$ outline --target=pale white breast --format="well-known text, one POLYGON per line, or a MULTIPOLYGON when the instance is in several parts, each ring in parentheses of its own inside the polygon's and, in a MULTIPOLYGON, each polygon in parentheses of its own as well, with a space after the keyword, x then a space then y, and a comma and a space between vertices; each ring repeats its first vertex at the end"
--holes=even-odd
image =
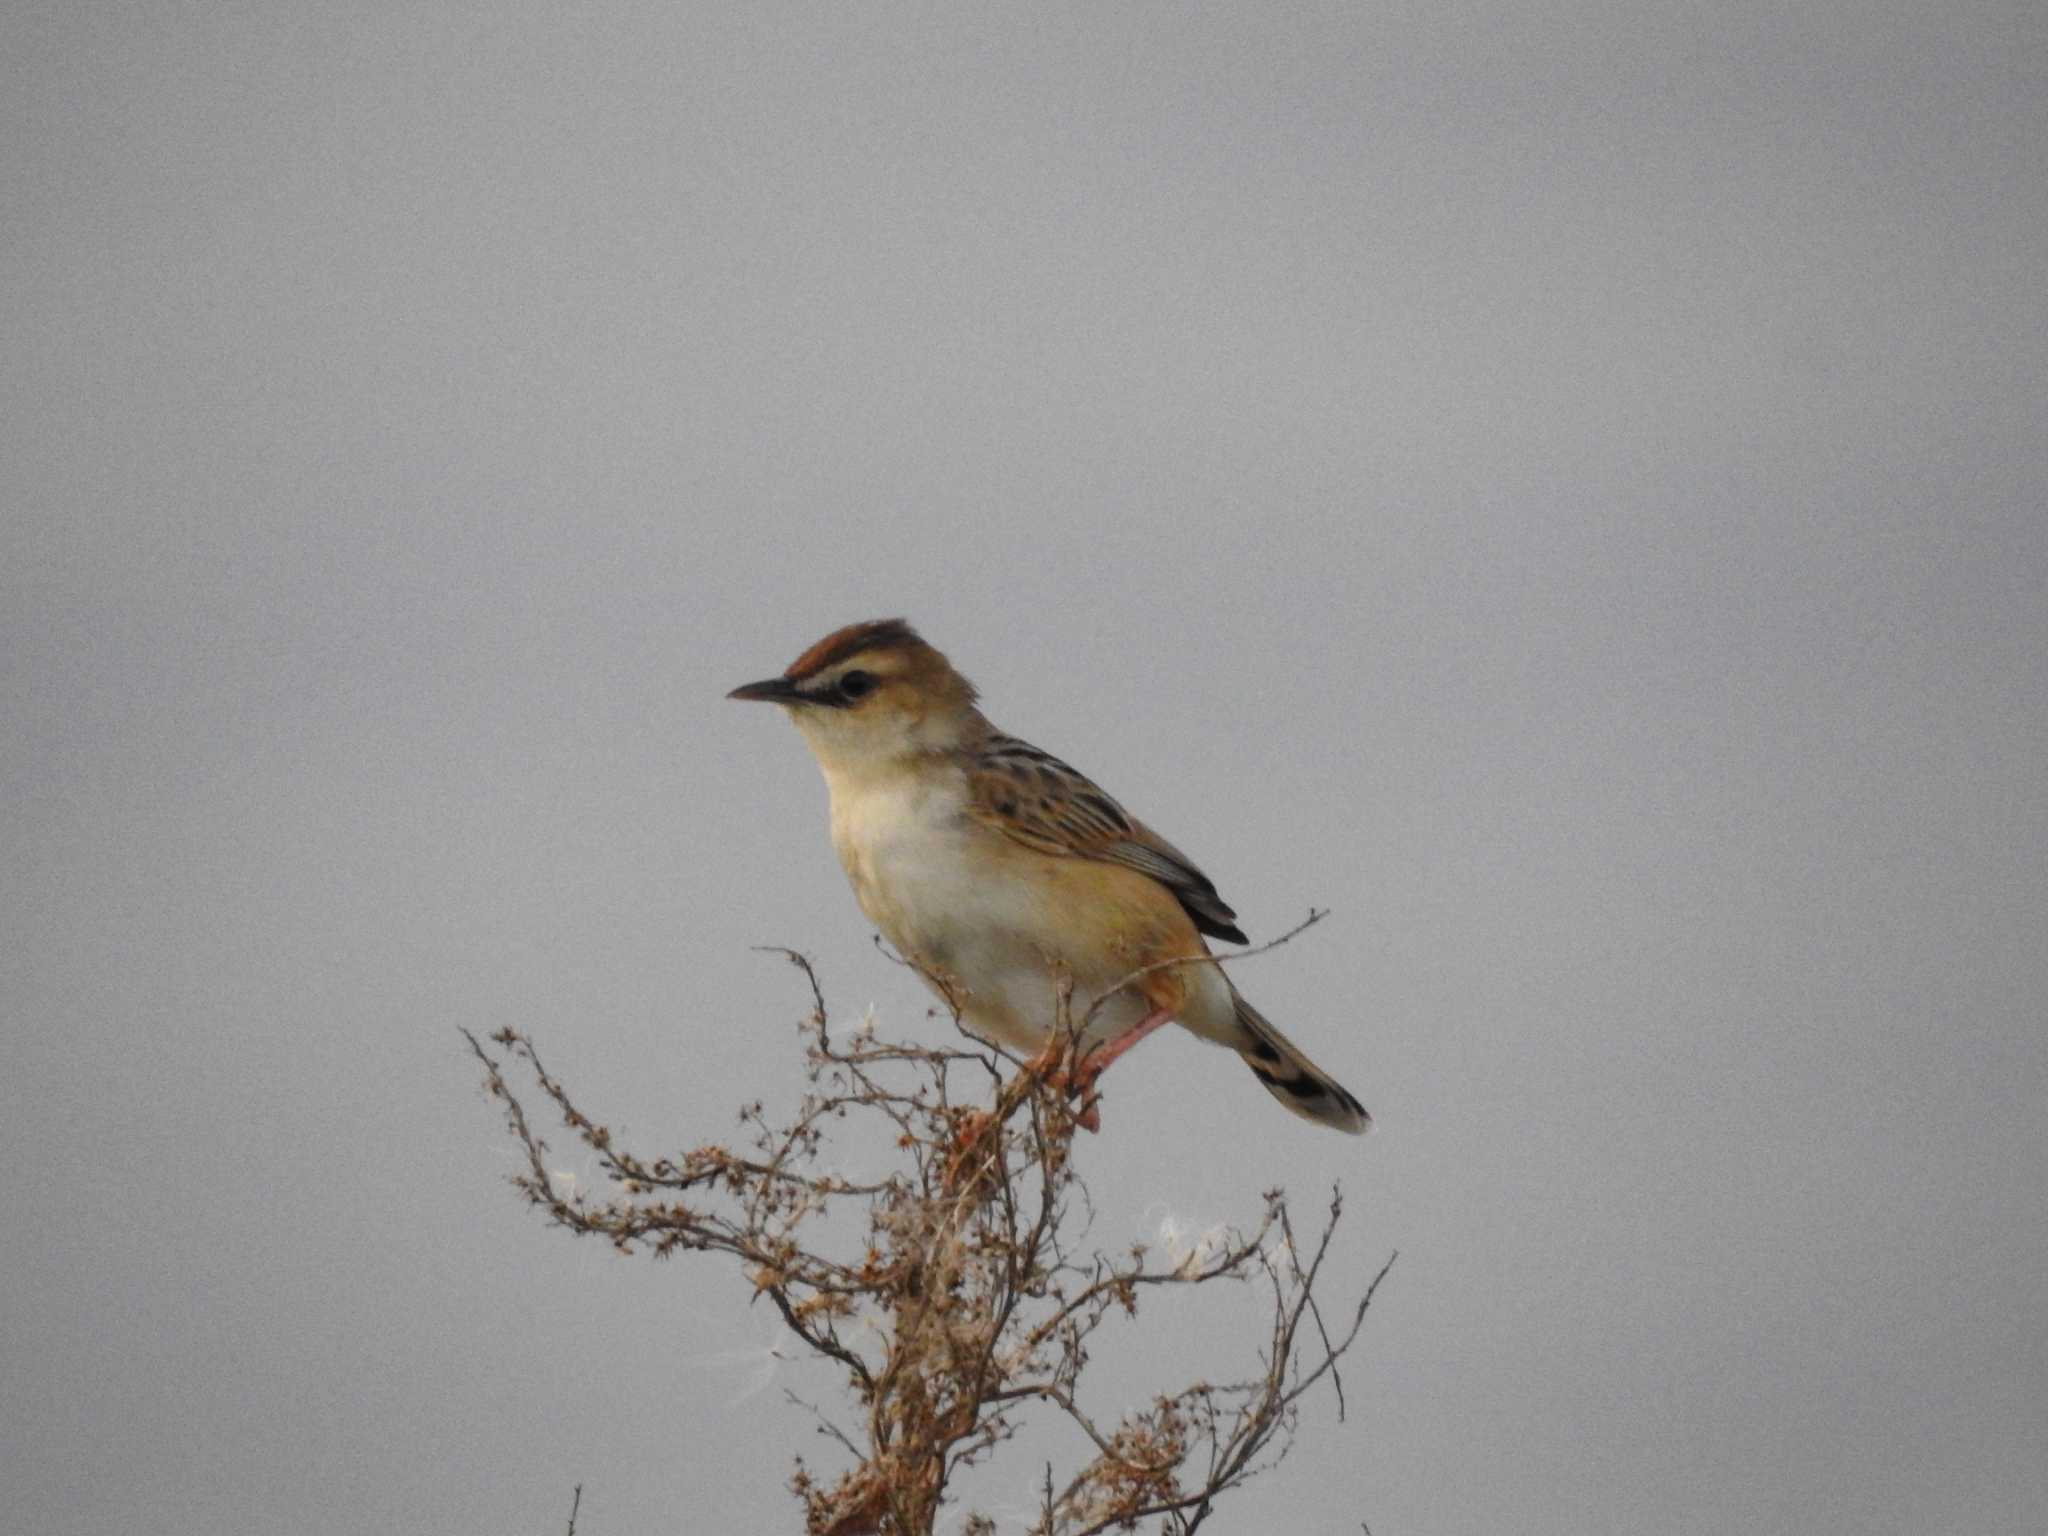
POLYGON ((967 828, 961 816, 966 792, 963 776, 950 772, 837 773, 826 770, 831 799, 831 830, 835 850, 864 910, 892 943, 907 951, 928 951, 937 935, 926 932, 944 893, 957 897, 968 872, 967 828))
MULTIPOLYGON (((903 955, 951 977, 966 993, 957 999, 968 1027, 1021 1050, 1034 1050, 1047 1038, 1056 1015, 1059 934, 1044 891, 1029 878, 1030 865, 994 832, 964 815, 968 794, 964 772, 927 770, 915 773, 868 774, 828 773, 834 846, 862 909, 903 955)), ((1100 1011, 1091 1035, 1126 1028, 1143 1009, 1121 995, 1100 1011)), ((1106 987, 1112 978, 1077 977, 1075 999, 1082 1008, 1092 1001, 1091 981, 1106 987)))

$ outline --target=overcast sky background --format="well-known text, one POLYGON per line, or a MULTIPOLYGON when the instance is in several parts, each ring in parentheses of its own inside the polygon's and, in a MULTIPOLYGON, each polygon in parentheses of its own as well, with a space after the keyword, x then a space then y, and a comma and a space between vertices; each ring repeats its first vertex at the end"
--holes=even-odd
MULTIPOLYGON (((1258 938, 1328 905, 1328 923, 1239 974, 1248 993, 1376 1112, 1362 1142, 1284 1116, 1233 1058, 1169 1033, 1120 1066, 1085 1162, 1104 1244, 1256 1214, 1261 1188, 1348 1191, 1347 1278, 1402 1252, 1348 1372, 1350 1422, 1317 1403, 1295 1460, 1224 1512, 1229 1531, 2015 1533, 2048 1529, 2048 14, 2037 4, 1037 5, 62 3, 15 3, 0 24, 0 710, 0 1528, 31 1533, 559 1532, 580 1481, 583 1536, 794 1529, 788 1455, 820 1449, 780 1391, 826 1392, 715 1266, 625 1262, 543 1228, 503 1184, 512 1159, 455 1029, 527 1028, 592 1108, 657 1152, 722 1133, 743 1100, 793 1101, 800 981, 750 945, 806 948, 840 1017, 935 1032, 916 982, 878 957, 827 846, 822 785, 793 731, 721 696, 848 620, 907 613, 979 683, 998 724, 1076 762, 1202 862, 1258 938)), ((1152 1365, 1216 1375, 1242 1338, 1171 1335, 1155 1308, 1152 1365)), ((1027 1505, 1038 1470, 1015 1461, 973 1489, 999 1513, 1027 1505)), ((1116 1364, 1100 1401, 1144 1390, 1116 1364)))

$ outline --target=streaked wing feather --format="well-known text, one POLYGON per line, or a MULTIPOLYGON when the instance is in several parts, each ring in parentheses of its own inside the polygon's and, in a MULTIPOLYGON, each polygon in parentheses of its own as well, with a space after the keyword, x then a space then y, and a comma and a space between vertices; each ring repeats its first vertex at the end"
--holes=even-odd
POLYGON ((1130 868, 1160 883, 1174 895, 1201 933, 1240 944, 1248 942, 1212 883, 1186 855, 1131 816, 1114 799, 1073 767, 1019 740, 998 734, 988 739, 970 776, 970 814, 1016 841, 1045 853, 1094 859, 1130 868))

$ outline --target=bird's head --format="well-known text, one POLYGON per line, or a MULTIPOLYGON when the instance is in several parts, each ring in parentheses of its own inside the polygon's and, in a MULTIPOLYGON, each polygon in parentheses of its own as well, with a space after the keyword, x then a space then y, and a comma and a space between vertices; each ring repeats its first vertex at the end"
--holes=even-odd
POLYGON ((775 703, 784 708, 827 773, 879 768, 893 761, 952 749, 964 739, 977 717, 974 686, 903 619, 885 619, 851 625, 827 636, 802 653, 781 676, 741 686, 727 697, 775 703))

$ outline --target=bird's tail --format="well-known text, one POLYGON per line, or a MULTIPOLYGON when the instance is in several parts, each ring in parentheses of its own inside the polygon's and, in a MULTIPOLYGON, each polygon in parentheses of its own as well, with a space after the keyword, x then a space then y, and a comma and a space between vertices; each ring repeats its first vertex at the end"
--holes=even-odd
POLYGON ((1371 1117, 1355 1097, 1311 1061, 1240 995, 1235 998, 1236 1019, 1247 1039, 1235 1047, 1258 1079, 1284 1107, 1308 1120, 1359 1135, 1371 1129, 1371 1117))

